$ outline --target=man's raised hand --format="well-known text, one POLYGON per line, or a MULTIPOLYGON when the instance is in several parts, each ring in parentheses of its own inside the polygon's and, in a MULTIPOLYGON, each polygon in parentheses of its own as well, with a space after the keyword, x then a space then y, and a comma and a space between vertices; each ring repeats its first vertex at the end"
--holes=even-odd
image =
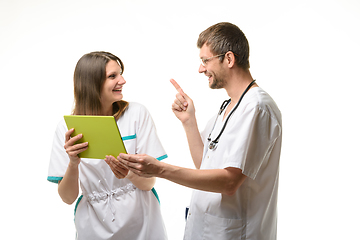
POLYGON ((178 83, 173 79, 170 80, 170 81, 177 91, 176 97, 173 104, 172 105, 172 110, 177 118, 183 123, 187 122, 190 118, 195 118, 195 110, 193 102, 191 98, 187 95, 184 92, 178 83))

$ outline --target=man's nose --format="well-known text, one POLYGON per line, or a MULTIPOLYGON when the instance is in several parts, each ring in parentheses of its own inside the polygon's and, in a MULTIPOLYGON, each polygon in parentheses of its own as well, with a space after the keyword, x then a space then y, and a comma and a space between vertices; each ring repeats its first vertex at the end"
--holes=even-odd
POLYGON ((206 69, 201 63, 198 71, 200 73, 202 73, 206 71, 206 69))

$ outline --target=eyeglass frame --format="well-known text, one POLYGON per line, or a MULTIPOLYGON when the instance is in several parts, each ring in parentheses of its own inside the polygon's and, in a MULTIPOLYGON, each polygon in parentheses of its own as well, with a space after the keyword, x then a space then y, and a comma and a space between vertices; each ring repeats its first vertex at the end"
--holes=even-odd
MULTIPOLYGON (((228 53, 229 52, 233 52, 232 51, 228 51, 228 52, 210 57, 205 59, 199 58, 201 59, 199 59, 202 66, 205 67, 206 67, 206 64, 212 59, 216 57, 219 57, 228 53)), ((239 56, 237 54, 233 53, 235 56, 239 56)))
POLYGON ((205 67, 208 62, 212 59, 216 57, 219 57, 226 54, 227 53, 223 53, 223 54, 216 55, 205 59, 200 58, 199 60, 200 60, 201 65, 205 67))

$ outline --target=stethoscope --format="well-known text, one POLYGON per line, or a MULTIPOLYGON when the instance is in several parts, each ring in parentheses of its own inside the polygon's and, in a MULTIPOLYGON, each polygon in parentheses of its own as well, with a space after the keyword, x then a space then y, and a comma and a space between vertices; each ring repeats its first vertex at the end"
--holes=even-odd
POLYGON ((229 114, 220 132, 216 138, 212 141, 211 140, 211 135, 214 129, 218 118, 226 108, 227 106, 231 101, 231 99, 225 100, 222 104, 219 111, 214 123, 214 124, 210 133, 207 140, 210 142, 209 147, 210 150, 215 150, 219 141, 220 138, 225 129, 228 122, 231 116, 235 111, 239 105, 242 99, 246 93, 251 87, 255 82, 257 80, 253 80, 247 87, 243 93, 242 94, 239 100, 236 105, 233 109, 229 114))

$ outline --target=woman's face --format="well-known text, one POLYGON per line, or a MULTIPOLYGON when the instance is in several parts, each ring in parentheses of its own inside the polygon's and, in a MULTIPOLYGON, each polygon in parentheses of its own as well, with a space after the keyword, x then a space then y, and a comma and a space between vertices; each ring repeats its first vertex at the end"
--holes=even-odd
POLYGON ((101 100, 102 106, 106 108, 113 104, 115 102, 122 100, 123 97, 122 92, 122 88, 123 86, 126 82, 122 76, 122 71, 121 66, 116 62, 118 61, 110 60, 106 65, 106 79, 103 86, 101 93, 101 100))

